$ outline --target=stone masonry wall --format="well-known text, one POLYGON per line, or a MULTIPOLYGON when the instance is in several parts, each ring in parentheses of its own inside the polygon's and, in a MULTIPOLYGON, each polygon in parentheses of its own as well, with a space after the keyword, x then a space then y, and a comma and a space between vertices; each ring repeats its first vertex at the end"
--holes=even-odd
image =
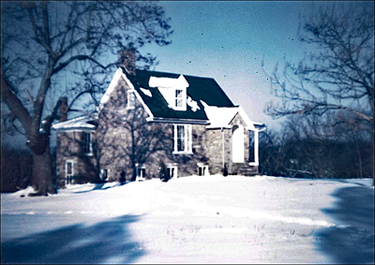
MULTIPOLYGON (((65 132, 57 132, 57 147, 56 160, 57 166, 56 170, 57 180, 57 185, 61 187, 65 187, 65 160, 72 160, 73 162, 74 183, 79 183, 92 182, 97 181, 98 174, 96 165, 97 165, 95 154, 90 156, 84 154, 83 143, 82 131, 69 131, 65 132)), ((93 133, 93 142, 95 142, 95 133, 93 133)))
MULTIPOLYGON (((239 169, 245 164, 249 163, 249 132, 244 128, 244 159, 245 163, 232 163, 232 139, 233 129, 225 128, 223 130, 219 129, 207 129, 207 155, 210 160, 210 165, 209 169, 211 174, 215 174, 222 173, 223 165, 223 153, 222 138, 224 133, 224 162, 227 166, 229 174, 239 174, 239 169)), ((232 126, 241 125, 245 127, 246 125, 244 121, 238 113, 233 119, 230 124, 232 126)))
MULTIPOLYGON (((242 125, 244 128, 244 152, 245 150, 244 159, 244 163, 233 163, 231 158, 230 160, 230 164, 229 162, 228 167, 230 174, 239 174, 239 171, 242 166, 249 163, 249 131, 245 129, 246 125, 243 119, 239 113, 237 113, 235 117, 233 119, 230 124, 231 126, 242 125)), ((231 157, 232 159, 232 139, 231 137, 229 142, 228 140, 228 144, 230 142, 227 155, 231 157)))
MULTIPOLYGON (((132 176, 132 161, 141 164, 145 169, 147 178, 159 177, 160 162, 164 162, 167 166, 172 165, 178 165, 178 173, 180 177, 198 174, 198 162, 209 165, 210 174, 222 174, 223 162, 222 138, 224 133, 224 159, 230 174, 238 174, 242 163, 232 163, 232 128, 218 129, 206 129, 206 125, 192 125, 192 154, 173 154, 173 123, 162 123, 146 122, 148 114, 141 103, 137 99, 134 109, 127 110, 127 92, 130 88, 124 79, 120 78, 111 94, 109 99, 100 112, 98 129, 93 135, 95 153, 92 157, 83 156, 81 143, 82 132, 58 132, 57 162, 60 179, 65 178, 65 160, 69 159, 74 160, 74 169, 78 181, 98 181, 99 169, 107 169, 108 175, 107 181, 119 181, 122 171, 128 181, 132 176), (152 149, 152 152, 146 151, 152 149)), ((245 163, 249 162, 249 132, 245 130, 245 163)), ((243 120, 238 113, 229 125, 235 126, 239 124, 246 126, 243 120)))

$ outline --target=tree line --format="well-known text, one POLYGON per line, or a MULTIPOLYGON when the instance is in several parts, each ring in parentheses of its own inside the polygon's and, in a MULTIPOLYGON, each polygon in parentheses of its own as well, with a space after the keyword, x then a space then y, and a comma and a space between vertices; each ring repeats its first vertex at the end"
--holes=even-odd
POLYGON ((373 170, 374 162, 372 154, 373 150, 372 137, 372 133, 370 129, 366 130, 359 130, 355 124, 348 130, 347 126, 330 126, 332 116, 342 116, 341 111, 334 115, 325 115, 324 117, 314 116, 295 115, 289 117, 279 130, 269 130, 260 135, 260 157, 261 173, 267 175, 306 178, 364 178, 373 177, 373 170))

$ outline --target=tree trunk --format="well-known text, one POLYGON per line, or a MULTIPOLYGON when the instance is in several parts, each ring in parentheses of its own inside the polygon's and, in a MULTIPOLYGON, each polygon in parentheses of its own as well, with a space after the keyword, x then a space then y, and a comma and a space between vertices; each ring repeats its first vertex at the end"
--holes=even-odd
POLYGON ((51 194, 56 194, 56 190, 53 186, 53 181, 52 162, 48 145, 45 151, 41 154, 37 154, 33 153, 33 163, 32 182, 31 180, 32 186, 36 192, 34 193, 30 193, 29 196, 47 196, 49 192, 51 194))
POLYGON ((372 173, 373 181, 372 186, 375 186, 375 167, 374 154, 375 150, 374 152, 375 146, 374 140, 375 138, 375 131, 373 128, 372 141, 371 139, 372 147, 372 163, 373 163, 372 165, 373 169, 372 173))
POLYGON ((134 165, 132 168, 132 174, 131 181, 136 181, 136 168, 134 165))

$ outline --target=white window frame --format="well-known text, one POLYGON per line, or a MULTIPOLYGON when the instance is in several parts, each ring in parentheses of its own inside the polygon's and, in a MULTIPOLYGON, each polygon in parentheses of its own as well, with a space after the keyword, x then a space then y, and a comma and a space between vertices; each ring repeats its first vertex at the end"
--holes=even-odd
POLYGON ((174 124, 174 149, 173 153, 176 154, 192 154, 192 125, 188 124, 174 124), (178 150, 178 128, 181 128, 181 125, 183 128, 184 135, 183 138, 183 143, 184 149, 182 150, 178 150))
POLYGON ((175 88, 173 92, 173 103, 172 105, 174 110, 181 111, 186 111, 187 107, 186 100, 186 88, 175 88))
POLYGON ((135 105, 136 99, 135 90, 128 90, 127 93, 127 109, 135 109, 135 105))
POLYGON ((209 175, 208 166, 209 165, 198 163, 198 176, 207 176, 209 175))
POLYGON ((183 95, 184 93, 183 89, 175 89, 175 109, 182 109, 183 107, 183 95))
POLYGON ((178 166, 176 165, 167 165, 167 167, 168 177, 173 178, 178 178, 178 166), (173 177, 172 175, 173 172, 173 177))
POLYGON ((145 172, 146 174, 145 166, 138 164, 136 166, 136 180, 139 181, 144 181, 145 179, 145 174, 146 176, 145 172))
POLYGON ((103 168, 101 169, 100 170, 100 176, 101 180, 106 181, 108 179, 109 169, 103 168), (106 170, 106 178, 104 178, 104 173, 106 170))
POLYGON ((70 160, 65 160, 65 184, 72 184, 72 178, 74 175, 74 160, 68 159, 70 160), (68 174, 68 163, 71 163, 71 174, 68 174))
POLYGON ((232 162, 235 163, 244 163, 245 161, 245 146, 244 148, 245 142, 245 135, 244 128, 242 125, 238 125, 238 127, 233 131, 232 136, 232 162))
POLYGON ((88 156, 92 156, 93 154, 93 145, 92 136, 92 132, 85 132, 84 130, 83 134, 84 146, 84 155, 88 156), (87 136, 89 136, 89 141, 87 141, 87 136))

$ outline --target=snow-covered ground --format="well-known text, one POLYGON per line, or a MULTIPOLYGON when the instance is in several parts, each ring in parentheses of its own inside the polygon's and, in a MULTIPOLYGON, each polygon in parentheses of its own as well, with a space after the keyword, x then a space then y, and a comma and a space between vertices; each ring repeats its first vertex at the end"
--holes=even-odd
POLYGON ((206 177, 194 176, 176 179, 164 183, 157 179, 141 182, 128 183, 122 186, 117 183, 73 185, 60 190, 58 194, 46 197, 19 197, 31 191, 25 190, 10 194, 1 194, 1 263, 280 263, 344 263, 351 262, 374 263, 374 190, 371 179, 356 180, 315 180, 260 176, 252 177, 215 175, 206 177))

